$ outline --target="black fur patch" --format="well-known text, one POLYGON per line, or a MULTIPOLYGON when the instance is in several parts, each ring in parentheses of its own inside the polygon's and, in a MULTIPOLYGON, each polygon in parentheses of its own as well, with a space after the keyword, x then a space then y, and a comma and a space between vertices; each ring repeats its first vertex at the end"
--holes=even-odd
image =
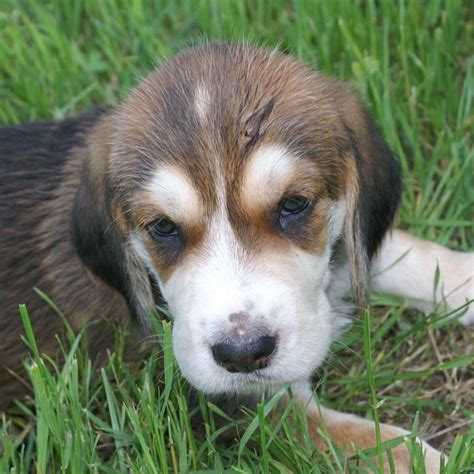
POLYGON ((77 193, 72 213, 71 228, 71 236, 78 255, 86 266, 97 276, 124 296, 128 293, 128 286, 124 277, 126 273, 126 256, 124 252, 124 242, 112 219, 104 201, 105 195, 100 196, 100 191, 91 189, 88 169, 85 165, 81 179, 81 184, 77 193))
MULTIPOLYGON (((84 132, 91 128, 106 109, 97 109, 93 112, 58 121, 51 121, 32 123, 0 128, 0 197, 5 196, 19 189, 35 185, 39 179, 45 188, 41 192, 53 191, 61 177, 58 173, 63 164, 67 161, 70 150, 75 147, 81 145, 84 139, 84 132)), ((2 203, 7 206, 7 202, 2 203)))
POLYGON ((386 143, 373 119, 366 112, 365 121, 369 143, 361 144, 357 139, 353 131, 347 126, 350 145, 355 158, 359 179, 359 191, 357 207, 363 242, 369 261, 373 257, 387 231, 392 224, 401 198, 402 186, 400 168, 392 152, 386 143))

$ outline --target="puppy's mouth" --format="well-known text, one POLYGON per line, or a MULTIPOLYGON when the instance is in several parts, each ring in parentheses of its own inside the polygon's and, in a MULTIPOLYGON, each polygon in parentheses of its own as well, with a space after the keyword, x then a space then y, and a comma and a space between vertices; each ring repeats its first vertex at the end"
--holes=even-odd
POLYGON ((244 394, 249 393, 261 392, 262 390, 274 388, 276 386, 280 386, 286 382, 275 378, 270 371, 264 369, 261 369, 250 372, 232 372, 227 375, 231 378, 228 379, 229 386, 228 388, 230 392, 240 393, 244 394))

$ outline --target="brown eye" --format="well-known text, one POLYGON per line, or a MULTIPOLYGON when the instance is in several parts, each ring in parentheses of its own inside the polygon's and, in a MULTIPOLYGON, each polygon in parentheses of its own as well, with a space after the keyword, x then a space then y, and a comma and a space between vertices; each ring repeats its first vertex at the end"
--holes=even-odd
POLYGON ((163 217, 149 226, 149 232, 152 238, 157 239, 165 238, 169 237, 178 236, 178 228, 170 219, 163 217))
POLYGON ((286 197, 281 201, 279 207, 278 226, 284 233, 293 233, 305 223, 305 218, 313 206, 310 199, 302 196, 295 195, 286 197))
POLYGON ((302 213, 308 206, 310 201, 306 198, 301 196, 291 196, 286 198, 281 201, 280 210, 280 216, 292 215, 302 213))

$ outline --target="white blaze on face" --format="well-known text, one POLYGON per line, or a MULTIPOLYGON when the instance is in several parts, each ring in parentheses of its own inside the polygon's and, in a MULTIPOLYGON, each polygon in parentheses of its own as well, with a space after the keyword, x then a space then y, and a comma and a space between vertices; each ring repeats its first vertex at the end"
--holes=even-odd
POLYGON ((205 122, 207 117, 208 112, 210 105, 210 96, 208 91, 206 87, 201 84, 199 84, 196 88, 194 96, 194 108, 201 122, 205 122))
MULTIPOLYGON (((260 254, 249 248, 245 248, 235 235, 227 214, 225 182, 223 177, 213 184, 219 197, 219 205, 199 247, 180 261, 169 278, 160 287, 174 320, 173 337, 175 355, 183 375, 197 388, 210 393, 229 392, 253 392, 308 378, 324 359, 334 336, 336 325, 332 320, 330 308, 325 292, 329 277, 330 247, 317 255, 303 250, 287 239, 281 238, 286 248, 277 252, 272 251, 271 244, 259 241, 260 254), (252 373, 230 373, 214 361, 211 350, 212 345, 243 331, 259 331, 277 338, 276 349, 267 367, 252 373), (229 317, 236 314, 245 314, 245 322, 229 317)), ((296 158, 281 146, 257 148, 244 171, 242 194, 246 210, 254 206, 261 209, 270 208, 280 201, 288 183, 299 171, 293 164, 296 158)), ((178 178, 175 169, 157 173, 155 194, 160 207, 170 206, 169 216, 174 215, 178 222, 187 219, 177 214, 194 210, 192 200, 198 198, 198 193, 186 179, 178 178)), ((328 242, 333 242, 341 230, 345 206, 341 203, 333 203, 330 214, 335 216, 327 223, 329 235, 328 242)))

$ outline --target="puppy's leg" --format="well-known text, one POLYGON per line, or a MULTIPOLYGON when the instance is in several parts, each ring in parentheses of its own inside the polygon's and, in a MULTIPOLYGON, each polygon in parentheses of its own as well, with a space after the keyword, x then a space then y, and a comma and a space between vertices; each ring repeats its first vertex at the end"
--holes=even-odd
POLYGON ((467 253, 450 250, 435 243, 420 239, 399 230, 394 230, 392 234, 386 237, 373 263, 372 270, 372 289, 383 292, 402 295, 408 298, 411 305, 425 311, 433 310, 434 303, 444 305, 450 310, 455 310, 470 301, 469 307, 460 320, 465 324, 474 324, 474 258, 474 253, 467 253), (435 295, 434 290, 435 271, 438 265, 440 275, 440 279, 435 295))
MULTIPOLYGON (((375 423, 353 415, 318 406, 314 398, 310 383, 293 384, 292 390, 299 403, 303 405, 308 414, 310 434, 317 447, 322 450, 328 449, 326 443, 318 432, 318 427, 329 435, 329 439, 343 449, 350 455, 355 454, 356 448, 364 449, 376 447, 376 430, 375 423)), ((390 450, 397 474, 410 473, 410 455, 406 445, 403 443, 390 450)), ((426 472, 430 474, 439 473, 441 453, 430 446, 426 443, 422 442, 425 459, 426 472)), ((406 430, 385 424, 380 424, 380 429, 382 442, 410 434, 406 430)), ((384 454, 384 464, 386 471, 390 473, 388 457, 384 454)))

